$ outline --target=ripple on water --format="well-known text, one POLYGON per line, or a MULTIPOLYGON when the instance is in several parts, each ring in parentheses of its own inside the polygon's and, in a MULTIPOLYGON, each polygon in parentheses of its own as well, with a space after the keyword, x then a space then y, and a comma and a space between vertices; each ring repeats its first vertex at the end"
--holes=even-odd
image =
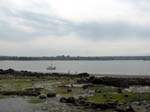
POLYGON ((41 104, 35 104, 37 105, 28 103, 28 98, 20 97, 8 97, 10 98, 5 98, 0 100, 0 112, 47 112, 49 111, 44 111, 40 109, 41 104))
POLYGON ((70 104, 69 106, 69 104, 61 103, 60 104, 58 96, 57 98, 50 98, 45 101, 47 102, 36 104, 29 103, 29 99, 31 98, 27 97, 10 97, 8 98, 0 99, 0 112, 93 112, 93 111, 88 109, 84 109, 81 107, 77 107, 70 104))

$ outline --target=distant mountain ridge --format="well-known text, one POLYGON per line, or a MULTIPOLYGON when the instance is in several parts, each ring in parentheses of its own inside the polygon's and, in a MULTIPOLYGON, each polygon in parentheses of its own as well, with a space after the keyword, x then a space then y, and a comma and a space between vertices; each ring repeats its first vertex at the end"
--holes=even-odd
POLYGON ((150 60, 150 56, 67 56, 61 55, 63 56, 55 56, 47 57, 49 56, 37 57, 31 57, 15 56, 0 56, 0 60, 2 61, 3 60, 20 60, 24 61, 28 60, 26 61, 31 60, 150 60))

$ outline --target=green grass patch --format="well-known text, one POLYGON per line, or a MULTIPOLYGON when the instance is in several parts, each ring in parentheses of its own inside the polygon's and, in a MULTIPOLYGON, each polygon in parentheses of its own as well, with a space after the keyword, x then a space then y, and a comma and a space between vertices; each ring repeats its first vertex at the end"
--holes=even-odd
POLYGON ((134 93, 129 92, 125 93, 121 93, 123 94, 119 93, 111 93, 113 94, 109 93, 97 93, 93 96, 91 96, 87 97, 89 101, 100 102, 108 102, 115 101, 122 102, 137 101, 145 101, 143 100, 148 101, 150 101, 150 94, 148 93, 134 93))
POLYGON ((1 96, 0 94, 0 99, 2 99, 6 97, 2 95, 1 96))
POLYGON ((118 92, 118 89, 120 88, 111 86, 99 85, 95 85, 95 86, 90 88, 90 89, 95 90, 96 93, 111 93, 118 92))
POLYGON ((55 90, 56 93, 62 95, 67 96, 71 96, 80 94, 84 91, 83 90, 82 88, 70 88, 71 90, 72 91, 68 92, 68 88, 66 87, 57 87, 55 90))
POLYGON ((46 101, 46 99, 40 99, 36 97, 35 98, 31 98, 29 101, 29 103, 34 103, 35 104, 42 103, 46 101))
POLYGON ((0 90, 10 90, 8 91, 15 90, 21 90, 27 88, 32 87, 32 83, 30 82, 19 82, 21 83, 17 82, 18 83, 14 82, 7 82, 3 83, 0 83, 0 90))
POLYGON ((47 89, 43 89, 39 92, 42 94, 48 94, 50 91, 47 89))

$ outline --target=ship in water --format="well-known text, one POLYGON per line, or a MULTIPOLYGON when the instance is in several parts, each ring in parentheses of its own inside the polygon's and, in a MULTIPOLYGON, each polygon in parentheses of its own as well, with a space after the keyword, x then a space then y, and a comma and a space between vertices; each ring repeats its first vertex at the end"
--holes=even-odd
POLYGON ((56 70, 56 66, 53 66, 53 64, 51 60, 51 65, 45 69, 50 70, 56 70))

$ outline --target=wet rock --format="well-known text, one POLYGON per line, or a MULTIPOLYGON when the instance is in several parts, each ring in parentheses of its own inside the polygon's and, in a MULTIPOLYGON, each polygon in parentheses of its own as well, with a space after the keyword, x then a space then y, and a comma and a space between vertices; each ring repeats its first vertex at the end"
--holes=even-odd
POLYGON ((87 102, 84 100, 75 100, 75 101, 74 105, 79 106, 87 106, 87 102))
POLYGON ((78 96, 80 97, 78 98, 80 101, 84 101, 88 99, 82 96, 78 96))
POLYGON ((124 95, 125 99, 126 98, 130 97, 128 95, 124 95))
POLYGON ((115 109, 117 107, 118 103, 114 102, 106 103, 101 103, 91 102, 85 101, 87 100, 83 97, 78 97, 80 98, 76 99, 73 97, 67 97, 69 98, 62 97, 61 99, 60 97, 60 102, 65 103, 69 103, 73 104, 77 106, 84 106, 89 108, 98 109, 98 108, 103 109, 115 109))
POLYGON ((115 112, 135 112, 135 110, 131 107, 133 106, 129 105, 124 104, 120 106, 115 109, 115 112))
POLYGON ((40 99, 46 99, 48 97, 44 94, 42 94, 37 97, 40 99))
POLYGON ((46 99, 48 97, 44 94, 42 94, 38 96, 40 99, 46 99))
POLYGON ((67 97, 69 98, 62 97, 61 99, 60 97, 60 102, 65 103, 73 103, 74 105, 75 101, 75 98, 73 97, 67 97))
POLYGON ((56 93, 49 93, 48 92, 47 97, 56 97, 56 93))
POLYGON ((87 88, 95 86, 92 84, 86 84, 82 86, 83 89, 87 89, 87 88))
POLYGON ((4 70, 0 69, 0 74, 11 74, 15 72, 15 70, 14 70, 10 68, 11 69, 4 70))
POLYGON ((69 97, 68 99, 67 97, 66 103, 75 103, 75 98, 73 97, 69 97))
POLYGON ((118 88, 117 92, 120 93, 122 93, 122 89, 120 88, 118 88))
POLYGON ((94 103, 93 101, 90 105, 91 108, 98 109, 96 108, 105 109, 111 109, 116 108, 118 104, 116 102, 106 103, 94 103))
POLYGON ((78 75, 81 77, 89 77, 91 75, 87 73, 79 73, 78 75))
MULTIPOLYGON (((135 85, 139 85, 143 86, 148 85, 146 86, 150 85, 150 79, 148 78, 149 79, 145 78, 139 78, 129 77, 131 78, 127 77, 97 77, 92 76, 88 77, 82 78, 76 82, 83 83, 88 83, 97 84, 101 84, 109 86, 114 86, 124 88, 128 88, 130 86, 135 85)), ((120 92, 122 91, 117 91, 120 92)))
POLYGON ((13 95, 24 96, 36 96, 40 95, 40 92, 36 92, 22 91, 0 91, 1 96, 2 95, 7 95, 5 96, 9 95, 13 95))
POLYGON ((61 97, 60 100, 60 102, 65 103, 66 103, 66 98, 65 97, 61 97))
POLYGON ((69 88, 67 90, 68 93, 72 92, 72 90, 73 89, 69 88))
POLYGON ((135 112, 131 105, 130 104, 127 108, 127 112, 135 112))
POLYGON ((28 88, 24 89, 25 91, 32 92, 39 92, 43 89, 45 88, 37 87, 39 88, 28 88))
POLYGON ((6 70, 8 73, 14 73, 16 71, 14 69, 8 68, 10 69, 6 70))

